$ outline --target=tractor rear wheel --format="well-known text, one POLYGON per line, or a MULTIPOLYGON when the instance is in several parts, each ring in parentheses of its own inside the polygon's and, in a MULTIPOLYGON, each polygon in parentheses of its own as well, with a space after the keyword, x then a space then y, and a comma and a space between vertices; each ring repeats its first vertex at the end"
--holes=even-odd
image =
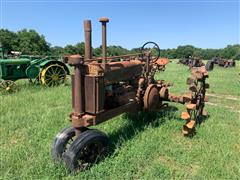
POLYGON ((0 82, 0 93, 3 94, 9 94, 17 92, 19 89, 14 81, 8 80, 4 80, 0 82))
POLYGON ((63 159, 67 167, 70 171, 83 170, 88 168, 95 163, 99 162, 102 159, 107 155, 108 149, 108 142, 109 140, 106 134, 98 130, 86 130, 86 131, 80 134, 73 142, 70 146, 68 150, 63 154, 63 159))
POLYGON ((58 64, 52 64, 43 68, 40 73, 40 81, 42 85, 51 86, 57 86, 66 83, 67 73, 64 68, 64 67, 58 64))

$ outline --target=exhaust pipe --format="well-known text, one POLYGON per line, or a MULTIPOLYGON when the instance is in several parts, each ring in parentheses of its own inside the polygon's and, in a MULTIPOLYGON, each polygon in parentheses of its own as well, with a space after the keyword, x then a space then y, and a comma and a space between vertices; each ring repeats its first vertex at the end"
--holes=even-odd
POLYGON ((100 23, 101 21, 102 25, 102 64, 104 69, 105 69, 105 65, 107 60, 107 40, 106 29, 107 31, 106 26, 107 22, 109 22, 109 19, 106 17, 101 17, 99 20, 100 23))
POLYGON ((91 38, 92 31, 91 20, 84 20, 84 24, 85 40, 85 53, 84 58, 85 60, 93 58, 92 57, 92 36, 91 38))

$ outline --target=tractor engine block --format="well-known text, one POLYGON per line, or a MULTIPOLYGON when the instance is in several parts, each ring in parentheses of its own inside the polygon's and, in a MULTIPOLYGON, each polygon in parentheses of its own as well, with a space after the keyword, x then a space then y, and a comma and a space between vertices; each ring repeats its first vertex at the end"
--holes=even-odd
POLYGON ((136 81, 132 80, 134 81, 121 81, 121 82, 106 86, 105 91, 105 109, 109 109, 117 107, 128 103, 129 102, 133 101, 135 99, 137 86, 136 81))

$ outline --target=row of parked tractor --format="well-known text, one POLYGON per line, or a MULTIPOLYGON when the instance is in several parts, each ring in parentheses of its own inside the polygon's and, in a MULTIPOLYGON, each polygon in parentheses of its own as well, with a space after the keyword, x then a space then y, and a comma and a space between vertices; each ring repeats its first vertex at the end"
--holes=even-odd
POLYGON ((219 57, 215 57, 210 60, 207 61, 206 66, 204 63, 200 58, 194 57, 189 56, 189 57, 184 58, 180 59, 178 63, 186 65, 190 67, 190 68, 195 67, 200 67, 205 65, 207 70, 212 70, 214 66, 214 65, 218 65, 218 66, 226 68, 231 67, 235 67, 236 65, 236 64, 235 60, 231 59, 224 59, 219 57))

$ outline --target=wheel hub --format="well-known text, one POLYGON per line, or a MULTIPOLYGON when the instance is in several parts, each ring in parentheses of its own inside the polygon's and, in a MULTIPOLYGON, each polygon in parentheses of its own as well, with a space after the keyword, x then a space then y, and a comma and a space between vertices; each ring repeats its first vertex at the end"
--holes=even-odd
POLYGON ((57 75, 53 75, 52 78, 53 81, 58 81, 58 79, 59 79, 57 75))

